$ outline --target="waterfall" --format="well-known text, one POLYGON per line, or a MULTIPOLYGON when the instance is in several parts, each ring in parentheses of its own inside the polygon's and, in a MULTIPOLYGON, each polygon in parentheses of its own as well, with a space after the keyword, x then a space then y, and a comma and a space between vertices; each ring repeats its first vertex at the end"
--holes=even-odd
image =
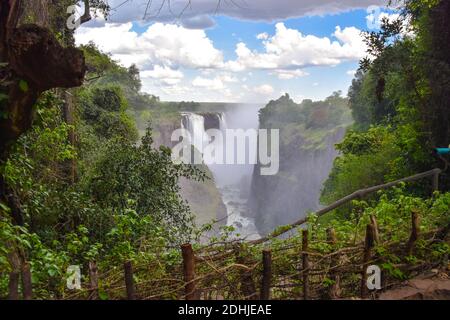
POLYGON ((225 113, 221 113, 217 116, 219 116, 220 124, 220 130, 222 130, 224 132, 227 128, 227 124, 226 117, 225 113))
POLYGON ((203 150, 203 148, 209 141, 209 137, 205 129, 205 118, 201 115, 193 113, 182 113, 182 128, 186 130, 191 134, 189 143, 194 146, 198 150, 203 150))
MULTIPOLYGON (((242 181, 248 170, 242 165, 221 165, 216 164, 208 166, 213 175, 217 187, 222 195, 222 199, 227 209, 228 220, 226 225, 235 227, 235 237, 244 237, 247 239, 252 240, 260 238, 253 220, 245 216, 248 216, 247 196, 243 196, 242 185, 242 181)), ((182 115, 181 127, 190 133, 191 137, 190 144, 199 150, 203 150, 204 146, 211 142, 211 138, 208 134, 206 128, 211 127, 221 130, 225 137, 225 132, 228 127, 227 117, 225 113, 218 113, 203 115, 185 111, 182 115), (212 122, 214 126, 209 123, 206 122, 212 122)), ((222 143, 220 147, 225 147, 222 143)))

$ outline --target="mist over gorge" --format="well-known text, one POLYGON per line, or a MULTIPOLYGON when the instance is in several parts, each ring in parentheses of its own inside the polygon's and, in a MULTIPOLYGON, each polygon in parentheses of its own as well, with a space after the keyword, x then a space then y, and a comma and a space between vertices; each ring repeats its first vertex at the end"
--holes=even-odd
MULTIPOLYGON (((250 139, 246 139, 246 164, 205 164, 201 165, 211 179, 202 184, 191 181, 181 180, 182 195, 191 207, 199 225, 216 220, 214 231, 225 225, 233 227, 235 236, 250 239, 256 239, 280 226, 291 223, 320 208, 319 200, 323 184, 330 172, 334 160, 338 154, 334 146, 342 140, 347 127, 352 121, 346 98, 341 97, 341 93, 335 93, 324 101, 314 102, 306 99, 298 105, 287 94, 265 106, 261 104, 191 103, 180 104, 170 112, 158 115, 153 124, 156 145, 165 145, 173 148, 177 142, 171 141, 171 134, 178 129, 185 129, 190 135, 190 142, 193 146, 194 156, 202 157, 200 150, 215 139, 207 135, 209 129, 219 130, 225 136, 225 130, 236 129, 244 130, 278 129, 280 133, 279 172, 274 175, 261 175, 261 162, 249 160, 250 139)), ((226 139, 217 146, 226 150, 226 139)))

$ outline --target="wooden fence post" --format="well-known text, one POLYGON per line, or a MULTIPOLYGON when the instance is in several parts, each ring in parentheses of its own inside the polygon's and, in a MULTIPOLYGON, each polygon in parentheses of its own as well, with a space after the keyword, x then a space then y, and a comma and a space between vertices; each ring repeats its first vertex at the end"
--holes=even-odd
MULTIPOLYGON (((246 270, 242 269, 240 271, 241 291, 243 296, 248 300, 255 300, 257 299, 256 288, 255 284, 253 280, 252 273, 246 270)), ((246 259, 243 254, 243 250, 242 245, 238 245, 237 247, 236 245, 236 260, 237 264, 246 265, 246 259)))
POLYGON ((8 300, 19 300, 19 286, 20 274, 17 272, 13 272, 9 273, 8 293, 8 300))
POLYGON ((309 266, 310 268, 308 252, 307 254, 309 245, 308 244, 308 230, 303 230, 302 233, 302 252, 303 252, 302 256, 303 278, 303 296, 304 300, 308 300, 309 298, 309 266))
POLYGON ((197 299, 195 279, 195 258, 193 250, 191 244, 185 244, 180 248, 182 249, 183 265, 184 276, 185 288, 185 300, 195 300, 197 299))
MULTIPOLYGON (((333 283, 329 288, 329 290, 328 295, 329 299, 335 299, 339 297, 340 293, 340 278, 337 272, 333 270, 330 273, 330 278, 333 282, 333 283)), ((329 228, 328 230, 327 228, 327 236, 329 244, 333 247, 333 251, 336 249, 337 239, 335 230, 333 228, 329 228)), ((338 265, 340 259, 338 255, 337 254, 332 256, 330 263, 330 267, 332 268, 338 265)))
POLYGON ((413 251, 415 244, 419 237, 420 227, 420 222, 419 215, 417 211, 413 210, 411 213, 411 232, 410 237, 407 243, 407 254, 410 255, 414 252, 413 251))
POLYGON ((271 283, 272 279, 272 253, 270 249, 264 249, 263 252, 263 275, 262 279, 261 292, 260 296, 261 300, 270 300, 271 283))
POLYGON ((366 228, 365 246, 364 250, 363 265, 361 285, 361 298, 363 299, 367 298, 368 294, 367 279, 367 269, 369 265, 369 263, 372 257, 372 250, 375 244, 375 226, 372 224, 368 224, 366 228))
POLYGON ((432 177, 433 181, 432 179, 432 184, 433 192, 439 191, 439 172, 436 172, 432 177))
POLYGON ((26 300, 32 300, 32 281, 30 264, 26 262, 23 266, 22 269, 22 279, 23 299, 26 300))
POLYGON ((130 300, 136 300, 136 295, 134 282, 133 275, 133 269, 131 261, 124 262, 125 279, 126 288, 127 292, 127 299, 130 300))
POLYGON ((97 300, 99 299, 98 282, 98 272, 97 265, 95 261, 91 261, 93 262, 89 262, 89 271, 90 289, 89 300, 97 300))
POLYGON ((375 216, 374 215, 370 215, 370 219, 372 226, 373 224, 374 230, 374 240, 376 243, 380 243, 380 237, 379 232, 378 223, 375 216))

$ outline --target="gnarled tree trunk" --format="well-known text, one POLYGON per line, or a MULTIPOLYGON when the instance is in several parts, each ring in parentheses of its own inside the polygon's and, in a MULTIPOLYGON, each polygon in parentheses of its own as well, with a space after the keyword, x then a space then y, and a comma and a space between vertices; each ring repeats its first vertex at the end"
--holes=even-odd
POLYGON ((0 0, 0 75, 1 83, 0 91, 9 98, 0 102, 0 106, 3 116, 0 120, 0 157, 4 160, 7 156, 9 146, 31 127, 33 116, 33 106, 41 93, 52 88, 67 88, 81 86, 85 73, 85 63, 83 54, 80 50, 73 48, 65 48, 60 45, 52 33, 48 29, 32 24, 17 26, 23 9, 23 0, 0 0))

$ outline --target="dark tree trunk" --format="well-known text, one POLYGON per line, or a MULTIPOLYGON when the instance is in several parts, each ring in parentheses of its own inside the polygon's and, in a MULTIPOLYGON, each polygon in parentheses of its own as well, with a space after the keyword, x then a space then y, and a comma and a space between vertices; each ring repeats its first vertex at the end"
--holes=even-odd
POLYGON ((449 107, 450 103, 450 27, 450 1, 441 1, 438 5, 431 10, 429 19, 430 23, 431 41, 431 47, 429 51, 428 64, 428 76, 430 80, 431 96, 432 103, 435 107, 431 110, 432 114, 433 123, 432 127, 434 132, 433 136, 435 145, 440 147, 444 147, 450 145, 450 111, 449 107))
POLYGON ((63 48, 49 30, 35 25, 26 25, 18 26, 23 6, 23 0, 1 0, 0 5, 0 61, 2 65, 0 69, 0 92, 8 96, 8 100, 3 100, 0 105, 0 111, 7 116, 0 119, 0 149, 1 159, 6 159, 8 152, 8 148, 25 132, 31 127, 33 116, 33 106, 42 92, 57 87, 67 88, 79 86, 83 83, 86 68, 83 54, 80 50, 73 48, 63 48))

